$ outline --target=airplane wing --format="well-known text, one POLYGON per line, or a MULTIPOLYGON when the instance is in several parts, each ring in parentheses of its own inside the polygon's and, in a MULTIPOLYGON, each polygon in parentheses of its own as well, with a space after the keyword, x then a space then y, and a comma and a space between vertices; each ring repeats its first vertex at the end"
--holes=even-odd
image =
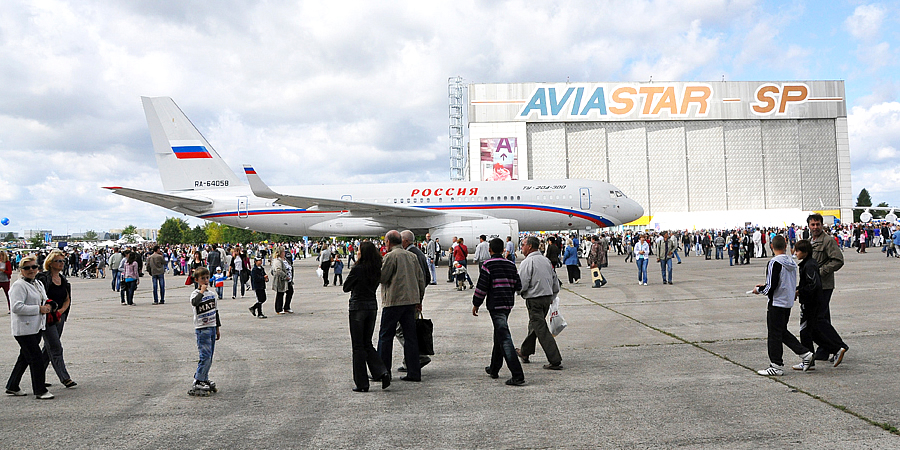
POLYGON ((394 205, 369 203, 280 194, 274 191, 265 184, 251 166, 244 164, 244 170, 250 185, 253 194, 259 197, 272 199, 279 204, 309 210, 338 210, 374 216, 387 215, 399 217, 428 217, 445 215, 444 212, 422 208, 394 205))
POLYGON ((198 214, 205 211, 213 205, 211 201, 192 199, 171 195, 133 189, 120 187, 103 187, 116 194, 153 204, 173 210, 190 214, 198 214))

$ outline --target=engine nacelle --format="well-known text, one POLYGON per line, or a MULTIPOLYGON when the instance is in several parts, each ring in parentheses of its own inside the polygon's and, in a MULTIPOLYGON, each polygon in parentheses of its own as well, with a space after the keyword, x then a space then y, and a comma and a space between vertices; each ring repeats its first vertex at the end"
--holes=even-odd
POLYGON ((474 253, 475 248, 479 241, 478 237, 484 233, 489 241, 494 237, 502 239, 505 243, 508 235, 518 249, 518 238, 519 228, 517 220, 503 219, 481 219, 479 220, 468 220, 432 228, 429 231, 433 239, 438 237, 442 249, 447 250, 452 243, 452 237, 462 237, 470 253, 474 253))

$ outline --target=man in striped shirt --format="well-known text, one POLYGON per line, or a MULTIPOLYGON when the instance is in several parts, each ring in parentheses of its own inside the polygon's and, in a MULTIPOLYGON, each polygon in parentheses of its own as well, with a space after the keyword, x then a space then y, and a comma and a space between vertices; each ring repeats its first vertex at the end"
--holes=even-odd
POLYGON ((473 297, 473 307, 472 312, 475 317, 481 305, 486 301, 486 305, 494 326, 494 342, 490 365, 485 368, 486 373, 492 378, 496 379, 505 359, 508 367, 513 377, 506 381, 507 385, 520 386, 525 384, 524 373, 521 365, 518 359, 508 325, 508 316, 515 303, 515 293, 522 288, 521 282, 515 264, 503 257, 504 247, 503 241, 497 237, 490 241, 489 246, 491 257, 482 263, 479 272, 479 276, 473 297))

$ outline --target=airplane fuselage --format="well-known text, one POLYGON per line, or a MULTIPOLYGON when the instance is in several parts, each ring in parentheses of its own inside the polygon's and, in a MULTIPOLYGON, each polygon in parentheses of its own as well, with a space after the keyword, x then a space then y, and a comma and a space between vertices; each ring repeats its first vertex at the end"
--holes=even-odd
POLYGON ((196 217, 238 227, 281 234, 312 236, 346 236, 379 235, 393 228, 422 230, 479 217, 517 220, 520 231, 530 231, 603 228, 622 224, 638 218, 643 212, 637 204, 623 195, 615 186, 598 181, 570 180, 539 180, 492 182, 427 182, 392 184, 297 186, 274 187, 277 191, 287 195, 301 195, 376 204, 397 205, 441 211, 447 214, 431 217, 393 217, 389 214, 360 216, 348 211, 303 209, 280 205, 274 200, 253 196, 248 186, 172 193, 182 196, 213 201, 213 207, 196 217))

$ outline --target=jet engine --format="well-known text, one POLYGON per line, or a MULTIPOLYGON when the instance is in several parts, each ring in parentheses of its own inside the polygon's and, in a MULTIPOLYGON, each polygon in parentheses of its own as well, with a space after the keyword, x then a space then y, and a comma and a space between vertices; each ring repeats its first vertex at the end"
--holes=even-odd
POLYGON ((432 239, 439 238, 442 249, 447 250, 452 243, 452 237, 462 237, 470 253, 474 253, 475 248, 479 241, 478 237, 484 233, 488 241, 493 238, 499 238, 506 242, 506 237, 510 236, 518 249, 518 237, 519 229, 517 220, 505 219, 480 219, 478 220, 467 220, 436 227, 429 229, 432 239))

